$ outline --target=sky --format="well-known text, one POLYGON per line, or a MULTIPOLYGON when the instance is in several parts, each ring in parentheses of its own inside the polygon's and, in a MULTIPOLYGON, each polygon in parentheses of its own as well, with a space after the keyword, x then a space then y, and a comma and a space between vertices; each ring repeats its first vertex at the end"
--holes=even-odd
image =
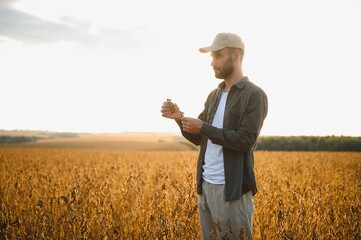
POLYGON ((196 1, 136 0, 132 1, 106 0, 99 1, 79 0, 0 0, 0 129, 43 130, 51 131, 108 133, 121 132, 179 132, 178 126, 172 120, 161 118, 160 107, 168 97, 178 104, 187 117, 197 117, 202 110, 206 97, 219 84, 210 65, 211 59, 210 54, 201 54, 197 49, 211 44, 215 35, 220 32, 234 32, 241 36, 246 45, 243 66, 244 74, 267 93, 269 104, 268 114, 260 135, 334 135, 361 136, 360 86, 361 76, 361 0, 315 0, 292 1, 282 0, 230 1, 200 0, 196 1))

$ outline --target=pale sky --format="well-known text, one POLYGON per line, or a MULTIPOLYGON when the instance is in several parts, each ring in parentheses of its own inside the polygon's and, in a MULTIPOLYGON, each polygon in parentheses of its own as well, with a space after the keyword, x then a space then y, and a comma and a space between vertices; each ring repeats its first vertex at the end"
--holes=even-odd
POLYGON ((234 32, 240 35, 245 43, 244 74, 267 93, 269 100, 269 112, 260 135, 346 135, 361 136, 361 88, 361 0, 316 0, 290 1, 286 0, 260 1, 227 1, 199 0, 195 1, 139 0, 132 1, 110 0, 95 1, 81 0, 0 0, 0 129, 21 129, 78 132, 179 132, 178 127, 173 121, 161 117, 160 110, 163 101, 171 97, 189 117, 198 117, 208 93, 219 84, 210 65, 210 54, 200 54, 198 48, 211 44, 217 32, 234 32))

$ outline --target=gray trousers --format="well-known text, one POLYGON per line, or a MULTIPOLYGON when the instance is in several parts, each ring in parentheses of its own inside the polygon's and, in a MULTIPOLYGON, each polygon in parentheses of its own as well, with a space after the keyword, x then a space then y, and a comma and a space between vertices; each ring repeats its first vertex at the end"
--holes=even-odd
POLYGON ((223 236, 227 239, 252 239, 252 220, 254 212, 253 199, 253 192, 251 191, 241 196, 241 200, 225 201, 225 184, 213 184, 203 181, 202 188, 202 195, 198 195, 198 204, 199 214, 202 236, 203 240, 210 239, 222 239, 223 236))

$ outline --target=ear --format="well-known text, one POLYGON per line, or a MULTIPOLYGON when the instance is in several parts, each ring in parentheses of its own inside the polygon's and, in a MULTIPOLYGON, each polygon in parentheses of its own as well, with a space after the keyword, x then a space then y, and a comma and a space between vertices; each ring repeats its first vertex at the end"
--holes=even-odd
POLYGON ((234 50, 232 55, 233 61, 234 61, 238 60, 236 59, 240 57, 240 53, 239 50, 234 50))

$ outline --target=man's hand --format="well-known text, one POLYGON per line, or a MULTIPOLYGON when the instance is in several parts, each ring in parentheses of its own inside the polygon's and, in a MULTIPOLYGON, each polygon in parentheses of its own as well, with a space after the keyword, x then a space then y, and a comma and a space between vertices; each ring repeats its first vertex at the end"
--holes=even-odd
POLYGON ((168 101, 163 102, 163 104, 161 108, 161 112, 163 117, 173 119, 177 121, 180 121, 183 116, 184 113, 180 111, 179 107, 169 99, 166 100, 168 101))
POLYGON ((182 120, 182 123, 183 131, 191 133, 196 134, 200 133, 201 127, 202 129, 203 122, 202 120, 195 118, 184 117, 180 120, 182 120))

